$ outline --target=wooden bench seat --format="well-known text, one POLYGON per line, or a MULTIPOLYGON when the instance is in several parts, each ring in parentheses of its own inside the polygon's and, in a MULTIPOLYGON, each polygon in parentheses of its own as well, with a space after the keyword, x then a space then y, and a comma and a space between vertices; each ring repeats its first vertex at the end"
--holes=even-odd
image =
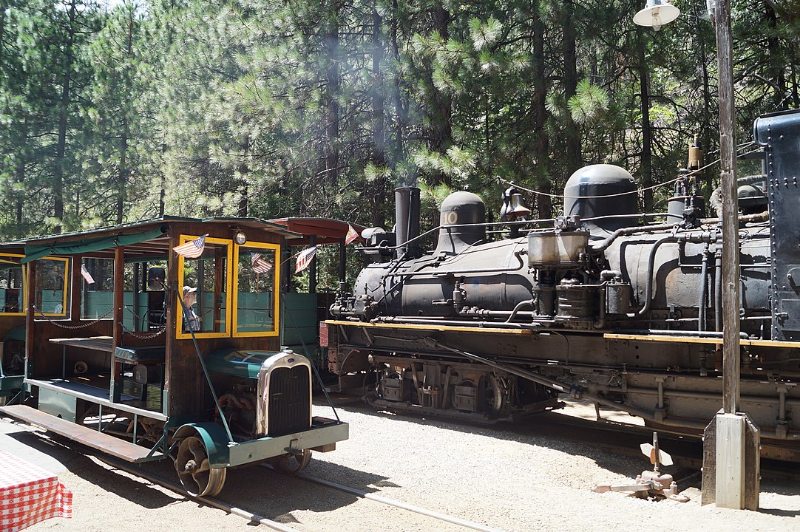
POLYGON ((121 439, 98 431, 54 416, 24 405, 13 405, 0 408, 0 412, 7 415, 47 430, 129 462, 140 462, 162 457, 161 453, 156 452, 151 455, 151 450, 121 439))

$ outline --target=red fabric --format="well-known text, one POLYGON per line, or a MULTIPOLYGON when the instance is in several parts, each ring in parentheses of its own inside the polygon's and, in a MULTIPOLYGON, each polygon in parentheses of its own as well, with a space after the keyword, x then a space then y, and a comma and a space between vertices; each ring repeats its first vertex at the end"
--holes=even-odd
POLYGON ((0 451, 0 531, 17 531, 52 517, 72 517, 72 493, 59 482, 57 476, 43 469, 6 452, 0 451))

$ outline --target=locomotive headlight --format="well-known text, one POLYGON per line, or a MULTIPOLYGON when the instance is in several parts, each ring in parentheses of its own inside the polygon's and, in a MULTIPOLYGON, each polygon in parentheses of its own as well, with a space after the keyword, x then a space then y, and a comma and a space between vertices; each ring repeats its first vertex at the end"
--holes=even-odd
POLYGON ((374 365, 374 358, 372 354, 369 354, 367 358, 370 365, 374 365))
POLYGON ((237 231, 234 236, 234 242, 238 245, 243 245, 247 242, 247 238, 245 233, 241 231, 237 231))

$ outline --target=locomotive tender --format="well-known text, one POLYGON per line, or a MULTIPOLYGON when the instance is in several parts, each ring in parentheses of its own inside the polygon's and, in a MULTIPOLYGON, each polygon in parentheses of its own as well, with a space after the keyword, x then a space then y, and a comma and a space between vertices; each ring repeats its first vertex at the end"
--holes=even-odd
MULTIPOLYGON (((582 398, 642 417, 647 424, 689 433, 702 429, 720 408, 722 391, 721 228, 719 219, 703 218, 703 198, 691 173, 678 176, 664 223, 645 224, 637 206, 637 191, 632 175, 618 166, 593 164, 574 173, 564 187, 564 213, 546 228, 511 220, 501 238, 489 238, 487 230, 500 224, 486 224, 483 200, 469 192, 454 192, 441 204, 437 246, 428 253, 419 252, 419 190, 411 188, 398 189, 396 234, 368 228, 364 252, 370 262, 359 274, 351 294, 342 294, 331 308, 333 318, 326 323, 330 367, 345 388, 375 372, 375 387, 368 397, 377 407, 483 419, 497 419, 559 407, 558 396, 582 398)), ((764 174, 740 179, 741 349, 741 408, 758 425, 770 456, 796 460, 800 435, 800 238, 800 221, 794 211, 800 204, 800 110, 764 116, 755 121, 755 140, 762 148, 764 174)), ((502 211, 508 216, 527 212, 510 189, 502 211)))

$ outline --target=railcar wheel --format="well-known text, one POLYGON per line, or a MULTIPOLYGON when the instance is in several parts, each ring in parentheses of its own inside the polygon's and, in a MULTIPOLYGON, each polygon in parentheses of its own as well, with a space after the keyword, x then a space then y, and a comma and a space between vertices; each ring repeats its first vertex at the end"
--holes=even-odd
POLYGON ((226 478, 226 468, 211 468, 205 445, 198 436, 188 436, 180 441, 174 464, 180 480, 184 488, 193 496, 216 496, 223 488, 226 478))
POLYGON ((279 470, 285 473, 292 474, 296 474, 300 472, 310 463, 312 456, 312 451, 308 449, 304 449, 297 454, 288 454, 277 457, 270 462, 279 470))

